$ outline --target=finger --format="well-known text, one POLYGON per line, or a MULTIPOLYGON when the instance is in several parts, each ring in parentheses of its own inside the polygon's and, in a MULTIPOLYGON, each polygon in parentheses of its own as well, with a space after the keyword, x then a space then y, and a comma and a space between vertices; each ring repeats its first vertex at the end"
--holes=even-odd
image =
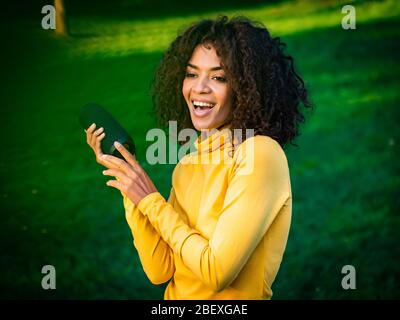
POLYGON ((96 125, 94 122, 91 126, 90 125, 88 129, 87 127, 87 133, 92 134, 96 127, 96 125))
POLYGON ((103 154, 102 153, 101 146, 101 142, 104 138, 105 137, 105 133, 103 131, 103 133, 96 137, 96 141, 95 146, 96 152, 103 154))
POLYGON ((103 154, 97 158, 97 162, 108 169, 116 169, 121 170, 116 165, 104 159, 103 156, 105 154, 103 154))
POLYGON ((93 132, 95 130, 96 126, 96 124, 94 123, 86 130, 87 138, 87 142, 90 146, 91 145, 93 132))
POLYGON ((114 145, 124 158, 127 162, 133 166, 136 166, 137 162, 135 156, 130 153, 122 144, 115 140, 114 145))
POLYGON ((106 182, 106 185, 112 187, 113 187, 125 193, 126 192, 126 188, 124 184, 119 181, 115 180, 110 180, 106 182))
POLYGON ((116 177, 117 178, 124 183, 128 183, 129 182, 129 178, 120 170, 116 169, 110 169, 102 171, 103 175, 116 177))
POLYGON ((103 140, 103 139, 105 136, 105 132, 102 133, 98 136, 96 137, 96 141, 99 142, 102 140, 103 140))
POLYGON ((96 135, 97 136, 105 130, 103 129, 105 128, 101 127, 100 128, 95 131, 94 131, 93 135, 96 135))
POLYGON ((92 136, 92 132, 90 131, 91 125, 89 128, 85 130, 86 134, 86 141, 88 145, 90 145, 92 136))
POLYGON ((91 138, 92 147, 93 146, 95 146, 97 137, 103 132, 104 128, 102 127, 100 128, 94 132, 93 133, 93 134, 91 138))
POLYGON ((109 169, 116 169, 121 170, 118 165, 113 162, 107 160, 106 155, 107 157, 110 155, 102 154, 101 155, 99 158, 98 162, 105 167, 109 169))
POLYGON ((115 140, 114 145, 124 158, 133 168, 138 175, 143 178, 143 174, 142 173, 143 169, 140 166, 137 160, 135 155, 130 153, 122 144, 115 140))
POLYGON ((132 168, 126 161, 125 161, 121 159, 114 156, 110 155, 103 154, 101 158, 109 162, 110 162, 116 166, 126 174, 133 169, 132 168))
POLYGON ((103 154, 103 152, 101 146, 101 142, 105 136, 105 133, 102 133, 101 135, 97 137, 96 142, 94 148, 93 148, 97 158, 100 159, 100 158, 103 154))

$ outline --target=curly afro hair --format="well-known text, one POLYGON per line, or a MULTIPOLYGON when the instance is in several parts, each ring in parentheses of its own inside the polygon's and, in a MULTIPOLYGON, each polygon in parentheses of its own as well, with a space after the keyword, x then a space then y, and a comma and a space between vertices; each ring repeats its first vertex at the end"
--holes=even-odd
POLYGON ((200 44, 214 47, 221 60, 221 64, 227 76, 227 81, 231 87, 233 99, 231 119, 231 129, 254 129, 254 134, 270 136, 283 146, 294 139, 299 133, 299 126, 305 119, 300 106, 313 107, 308 99, 308 95, 304 82, 294 69, 293 58, 283 52, 286 44, 281 41, 279 37, 272 38, 266 27, 259 23, 253 22, 244 17, 236 17, 229 20, 225 15, 214 20, 208 19, 200 21, 188 28, 174 40, 166 52, 155 74, 152 89, 152 93, 156 116, 161 126, 168 126, 168 121, 177 120, 178 131, 184 128, 194 128, 191 120, 189 111, 182 93, 182 86, 186 71, 187 64, 196 46, 200 44))

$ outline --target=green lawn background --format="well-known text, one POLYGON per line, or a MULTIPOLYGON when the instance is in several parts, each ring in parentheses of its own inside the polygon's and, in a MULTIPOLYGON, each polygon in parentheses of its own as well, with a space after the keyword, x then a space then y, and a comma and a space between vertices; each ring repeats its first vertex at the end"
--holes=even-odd
POLYGON ((102 167, 96 164, 77 120, 80 107, 91 100, 105 105, 134 137, 137 144, 139 160, 164 196, 168 196, 173 165, 148 165, 145 160, 145 151, 150 142, 145 141, 145 133, 156 126, 148 88, 163 51, 179 30, 201 17, 214 17, 221 13, 231 16, 241 14, 265 23, 275 35, 283 38, 309 88, 316 110, 309 114, 296 147, 286 148, 291 174, 293 194, 293 219, 288 245, 280 272, 273 287, 275 299, 360 299, 399 298, 399 184, 399 63, 400 6, 397 1, 352 1, 357 11, 357 30, 341 29, 341 7, 350 2, 330 1, 286 1, 240 8, 173 15, 131 18, 117 15, 70 14, 69 21, 72 38, 65 40, 57 39, 40 27, 40 7, 36 17, 14 19, 15 27, 4 36, 3 97, 1 112, 2 151, 0 160, 1 238, 1 298, 90 299, 161 299, 165 287, 151 285, 141 268, 124 215, 120 193, 104 185, 107 179, 101 175, 102 167), (41 287, 41 267, 47 264, 54 265, 57 271, 57 290, 44 291, 41 287), (349 263, 357 269, 357 290, 343 290, 341 268, 349 263))

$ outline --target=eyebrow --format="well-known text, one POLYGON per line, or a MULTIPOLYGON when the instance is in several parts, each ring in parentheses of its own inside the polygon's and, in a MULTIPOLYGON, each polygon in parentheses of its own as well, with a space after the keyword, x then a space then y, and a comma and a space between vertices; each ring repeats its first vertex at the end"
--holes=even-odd
MULTIPOLYGON (((217 67, 213 67, 208 70, 212 71, 222 70, 224 69, 220 66, 215 66, 217 67)), ((195 69, 199 69, 199 67, 194 65, 190 63, 188 63, 188 66, 195 69)))

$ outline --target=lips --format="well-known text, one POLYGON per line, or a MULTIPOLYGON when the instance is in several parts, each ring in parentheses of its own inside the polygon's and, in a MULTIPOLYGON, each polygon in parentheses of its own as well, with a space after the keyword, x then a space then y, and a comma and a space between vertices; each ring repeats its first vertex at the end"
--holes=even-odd
POLYGON ((196 117, 205 117, 209 115, 212 111, 213 107, 217 104, 208 101, 192 100, 193 112, 196 117))
POLYGON ((215 106, 215 103, 209 101, 199 100, 192 100, 192 104, 196 107, 202 107, 202 108, 206 107, 211 108, 215 106))

